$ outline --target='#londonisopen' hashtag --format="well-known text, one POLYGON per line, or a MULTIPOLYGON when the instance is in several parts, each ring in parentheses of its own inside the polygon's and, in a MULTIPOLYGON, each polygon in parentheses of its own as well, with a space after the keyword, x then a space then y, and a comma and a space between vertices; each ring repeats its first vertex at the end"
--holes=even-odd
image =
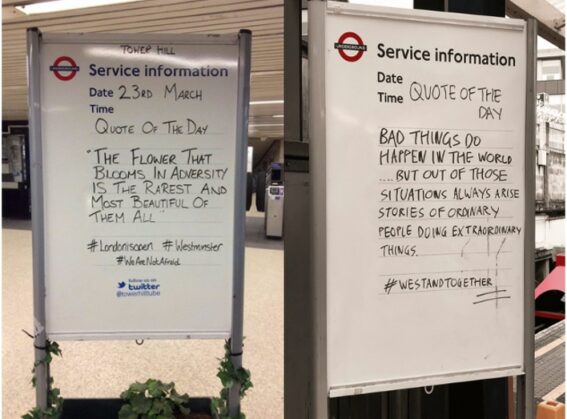
POLYGON ((89 244, 88 242, 87 249, 90 250, 92 252, 94 252, 96 249, 98 245, 97 241, 94 238, 89 244))

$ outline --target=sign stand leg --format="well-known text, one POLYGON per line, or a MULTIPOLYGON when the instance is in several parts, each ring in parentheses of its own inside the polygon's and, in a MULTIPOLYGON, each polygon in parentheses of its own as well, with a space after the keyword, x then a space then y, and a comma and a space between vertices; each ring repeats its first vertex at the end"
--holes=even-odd
MULTIPOLYGON (((525 374, 517 377, 517 417, 523 419, 533 419, 535 412, 534 385, 534 371, 535 367, 534 354, 534 304, 534 271, 535 263, 534 259, 535 225, 532 221, 526 222, 525 235, 524 276, 524 300, 525 311, 524 356, 525 374)), ((535 220, 535 172, 533 155, 535 148, 536 124, 535 118, 536 94, 535 87, 536 83, 537 53, 537 22, 531 17, 527 22, 527 63, 528 61, 526 88, 526 112, 525 129, 526 135, 525 148, 525 174, 526 206, 525 211, 526 219, 535 220)))
POLYGON ((43 183, 41 162, 42 158, 41 130, 39 68, 39 39, 41 35, 37 28, 30 28, 27 32, 28 64, 29 84, 30 84, 28 101, 29 105, 30 153, 31 179, 32 227, 33 237, 33 271, 34 293, 33 297, 34 319, 35 374, 36 380, 36 406, 40 409, 47 409, 49 385, 49 369, 44 361, 47 354, 47 337, 45 327, 45 268, 43 248, 43 183))
MULTIPOLYGON (((230 417, 238 417, 240 410, 240 389, 241 387, 239 382, 235 382, 231 388, 229 392, 228 399, 228 405, 229 413, 230 417)), ((230 342, 231 356, 231 361, 233 364, 236 371, 242 367, 242 339, 240 342, 240 352, 236 352, 238 345, 234 345, 232 338, 230 342)))
POLYGON ((35 357, 35 370, 36 402, 36 407, 42 410, 46 409, 48 405, 49 382, 50 376, 49 366, 44 361, 47 354, 47 344, 45 330, 37 334, 34 339, 35 357))
MULTIPOLYGON (((242 29, 239 34, 240 47, 239 52, 239 93, 237 107, 237 156, 235 170, 235 195, 237 199, 235 200, 234 247, 234 266, 233 309, 231 338, 229 344, 231 360, 236 371, 242 368, 243 329, 244 281, 244 263, 246 220, 245 198, 246 194, 246 171, 248 131, 249 88, 250 78, 251 31, 242 29)), ((240 410, 240 383, 236 382, 230 390, 228 397, 228 409, 231 417, 238 417, 240 410)))

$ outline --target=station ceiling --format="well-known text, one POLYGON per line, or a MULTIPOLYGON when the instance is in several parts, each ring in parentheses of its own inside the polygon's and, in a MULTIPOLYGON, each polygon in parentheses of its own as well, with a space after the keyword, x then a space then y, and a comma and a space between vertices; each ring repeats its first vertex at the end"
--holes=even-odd
POLYGON ((147 0, 108 6, 96 7, 28 16, 16 10, 14 6, 36 2, 32 0, 2 0, 2 120, 27 120, 26 29, 34 26, 45 32, 98 32, 121 33, 234 33, 242 29, 249 29, 253 32, 252 47, 252 75, 251 79, 250 138, 283 138, 283 0, 147 0), (260 101, 280 101, 272 104, 254 104, 260 101))

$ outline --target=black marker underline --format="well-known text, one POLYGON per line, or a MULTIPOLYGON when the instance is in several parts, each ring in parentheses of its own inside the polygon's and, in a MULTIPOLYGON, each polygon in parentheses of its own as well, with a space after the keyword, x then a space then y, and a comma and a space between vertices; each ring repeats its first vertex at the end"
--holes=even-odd
POLYGON ((501 296, 503 297, 498 297, 487 299, 486 299, 479 301, 473 302, 474 305, 490 301, 505 299, 511 299, 511 296, 501 296))

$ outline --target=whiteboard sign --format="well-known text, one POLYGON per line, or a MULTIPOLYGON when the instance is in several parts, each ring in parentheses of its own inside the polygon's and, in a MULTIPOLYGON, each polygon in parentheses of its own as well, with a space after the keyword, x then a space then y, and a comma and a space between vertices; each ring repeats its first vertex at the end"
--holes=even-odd
POLYGON ((322 83, 323 110, 312 109, 312 153, 323 153, 325 170, 312 171, 316 197, 325 203, 326 229, 316 246, 324 246, 327 296, 327 378, 330 397, 522 374, 524 361, 524 255, 525 197, 524 148, 525 134, 526 38, 525 23, 514 20, 329 3, 312 5, 310 36, 316 36, 309 59, 321 60, 310 83, 322 83))
POLYGON ((235 194, 236 185, 245 172, 245 152, 237 134, 237 101, 239 97, 239 35, 172 37, 109 35, 43 35, 39 55, 44 197, 46 327, 49 339, 180 338, 226 338, 230 336, 233 293, 233 252, 243 239, 235 236, 235 202, 242 198, 235 194))

